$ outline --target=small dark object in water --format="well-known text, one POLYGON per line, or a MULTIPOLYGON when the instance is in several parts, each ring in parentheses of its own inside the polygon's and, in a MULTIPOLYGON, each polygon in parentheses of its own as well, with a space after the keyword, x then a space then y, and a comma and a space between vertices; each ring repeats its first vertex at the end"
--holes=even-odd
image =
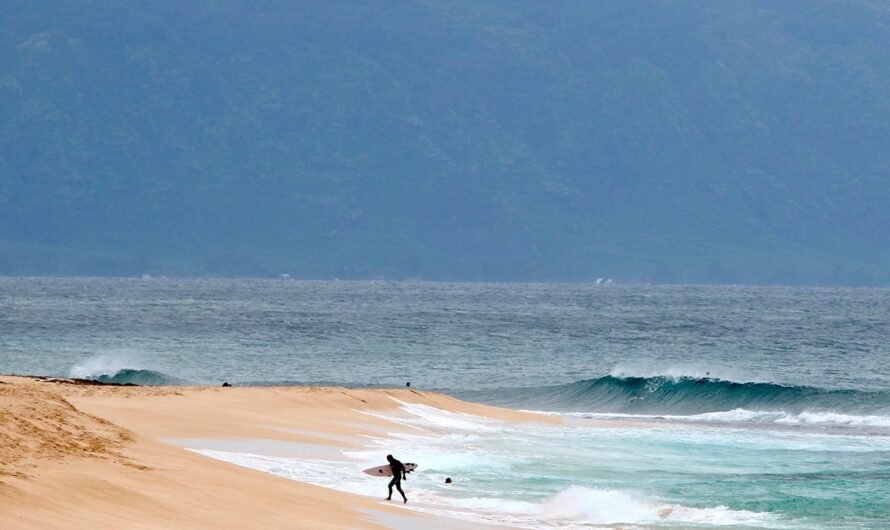
POLYGON ((452 479, 449 477, 448 476, 445 480, 446 485, 447 484, 451 484, 452 483, 452 479))
POLYGON ((410 382, 406 382, 406 387, 410 387, 411 385, 411 383, 410 382))
POLYGON ((222 385, 222 387, 231 387, 232 385, 227 382, 224 382, 222 385))

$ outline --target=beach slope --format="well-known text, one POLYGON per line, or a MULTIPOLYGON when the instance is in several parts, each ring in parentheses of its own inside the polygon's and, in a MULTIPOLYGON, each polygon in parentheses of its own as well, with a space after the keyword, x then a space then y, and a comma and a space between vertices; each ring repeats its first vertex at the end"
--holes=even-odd
POLYGON ((393 526, 393 521, 406 528, 452 527, 452 521, 433 522, 430 516, 377 500, 305 484, 204 457, 163 441, 190 438, 239 440, 248 439, 276 440, 346 447, 358 444, 358 437, 401 427, 366 412, 398 411, 399 401, 515 421, 550 421, 539 416, 467 403, 443 395, 411 390, 357 390, 305 387, 271 388, 148 387, 99 386, 72 380, 2 376, 0 380, 0 517, 4 528, 247 528, 377 528, 393 526))

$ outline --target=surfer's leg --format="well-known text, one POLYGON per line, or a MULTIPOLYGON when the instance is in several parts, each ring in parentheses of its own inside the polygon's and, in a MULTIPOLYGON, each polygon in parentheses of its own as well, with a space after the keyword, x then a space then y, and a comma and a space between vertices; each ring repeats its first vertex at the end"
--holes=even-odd
POLYGON ((395 485, 397 489, 402 496, 405 504, 406 502, 407 504, 407 498, 400 485, 401 481, 399 480, 400 481, 395 481, 395 485))
POLYGON ((389 494, 386 500, 391 500, 392 492, 393 485, 396 483, 396 478, 393 478, 388 485, 388 490, 389 494))

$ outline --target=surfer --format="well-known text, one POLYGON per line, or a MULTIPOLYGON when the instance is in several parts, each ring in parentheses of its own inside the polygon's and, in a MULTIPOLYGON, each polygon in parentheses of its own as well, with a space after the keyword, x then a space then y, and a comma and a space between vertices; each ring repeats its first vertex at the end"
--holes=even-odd
POLYGON ((393 486, 395 486, 404 499, 404 503, 407 503, 407 498, 401 487, 401 480, 407 480, 405 466, 391 455, 387 455, 387 459, 390 465, 393 477, 388 486, 389 495, 386 500, 391 500, 393 486))

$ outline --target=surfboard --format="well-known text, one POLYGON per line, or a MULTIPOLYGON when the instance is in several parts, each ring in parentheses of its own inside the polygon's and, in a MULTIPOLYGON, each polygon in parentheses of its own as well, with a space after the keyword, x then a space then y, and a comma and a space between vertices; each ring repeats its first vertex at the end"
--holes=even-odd
MULTIPOLYGON (((375 476, 379 476, 388 477, 392 476, 392 471, 391 466, 389 464, 378 467, 369 468, 362 471, 369 475, 375 476)), ((416 463, 404 463, 406 473, 410 473, 418 467, 416 463)))

